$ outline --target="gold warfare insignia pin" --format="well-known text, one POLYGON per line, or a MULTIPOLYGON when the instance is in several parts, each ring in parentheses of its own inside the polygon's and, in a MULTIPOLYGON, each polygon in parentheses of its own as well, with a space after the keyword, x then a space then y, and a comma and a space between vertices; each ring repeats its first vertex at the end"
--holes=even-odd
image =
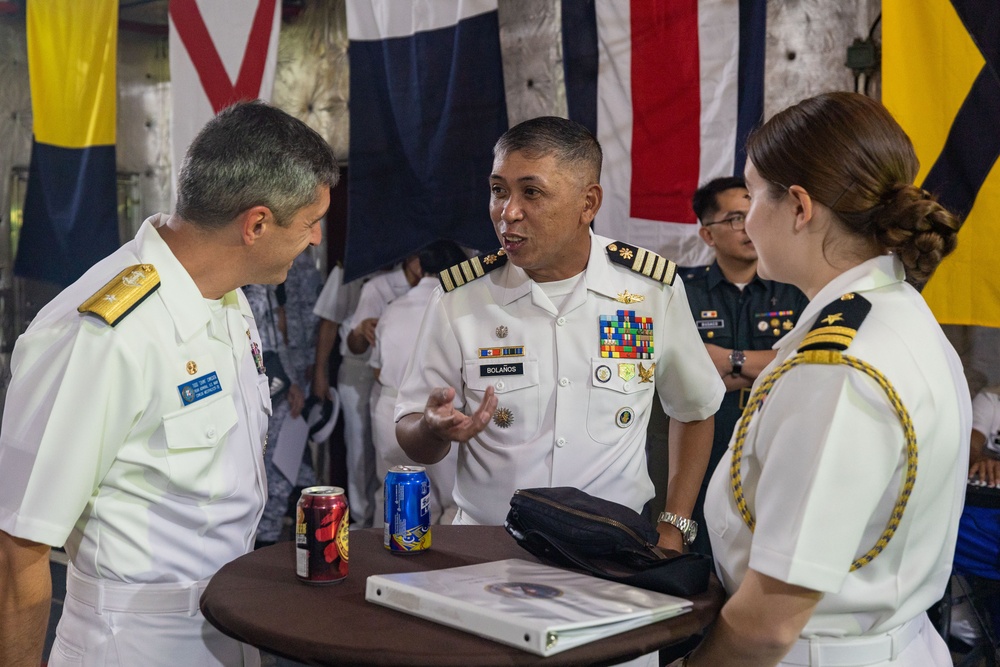
POLYGON ((493 422, 500 428, 505 429, 509 427, 513 424, 514 418, 513 412, 509 409, 505 407, 498 407, 493 416, 493 422))
POLYGON ((495 333, 498 338, 506 338, 509 332, 508 328, 504 325, 500 325, 495 329, 495 333))
POLYGON ((618 363, 618 374, 621 379, 627 382, 634 378, 636 374, 636 367, 634 363, 618 363))
POLYGON ((792 329, 794 325, 792 321, 790 320, 785 320, 782 324, 782 328, 786 331, 788 331, 792 329))
POLYGON ((189 375, 196 375, 198 367, 195 361, 191 360, 186 363, 186 370, 189 375))
POLYGON ((625 304, 629 304, 638 303, 644 301, 644 295, 634 294, 630 293, 627 289, 617 294, 616 301, 625 304))
POLYGON ((638 367, 638 371, 640 379, 639 383, 652 383, 656 364, 654 362, 648 369, 644 367, 643 363, 639 361, 638 367))

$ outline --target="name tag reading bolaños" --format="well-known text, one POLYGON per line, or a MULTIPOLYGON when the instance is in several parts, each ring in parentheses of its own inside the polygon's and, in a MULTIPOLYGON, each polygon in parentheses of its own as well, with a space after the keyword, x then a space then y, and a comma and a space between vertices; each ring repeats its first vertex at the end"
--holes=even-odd
POLYGON ((480 377, 490 376, 513 375, 524 375, 524 367, 523 363, 510 363, 508 364, 498 364, 484 365, 480 366, 480 377))

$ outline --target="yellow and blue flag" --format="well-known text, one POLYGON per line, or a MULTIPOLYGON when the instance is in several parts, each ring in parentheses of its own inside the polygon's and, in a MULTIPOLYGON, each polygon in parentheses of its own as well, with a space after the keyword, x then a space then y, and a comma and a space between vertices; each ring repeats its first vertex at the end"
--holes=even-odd
POLYGON ((15 263, 15 275, 69 285, 87 269, 119 246, 117 207, 115 149, 116 109, 116 71, 118 0, 28 0, 27 5, 28 58, 34 133, 23 223, 15 263))
POLYGON ((996 165, 1000 156, 1000 2, 978 0, 883 0, 883 101, 910 136, 922 165, 916 182, 965 220, 956 251, 942 263, 922 293, 941 323, 1000 327, 1000 273, 994 269, 1000 250, 1000 168, 996 165))

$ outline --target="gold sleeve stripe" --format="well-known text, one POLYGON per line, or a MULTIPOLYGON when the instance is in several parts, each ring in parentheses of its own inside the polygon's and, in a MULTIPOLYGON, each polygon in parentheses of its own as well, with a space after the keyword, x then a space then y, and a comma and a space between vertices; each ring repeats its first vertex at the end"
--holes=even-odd
POLYGON ((449 268, 456 287, 458 287, 465 284, 466 281, 461 270, 461 265, 456 265, 449 268))
POLYGON ((672 284, 676 273, 676 264, 670 260, 666 260, 667 264, 666 269, 661 281, 666 284, 672 284))

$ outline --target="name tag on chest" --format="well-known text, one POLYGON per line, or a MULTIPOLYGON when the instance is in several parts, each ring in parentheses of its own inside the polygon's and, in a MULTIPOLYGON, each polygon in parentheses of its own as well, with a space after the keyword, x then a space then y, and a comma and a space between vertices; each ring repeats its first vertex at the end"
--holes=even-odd
POLYGON ((197 401, 212 395, 221 391, 221 385, 218 378, 217 373, 214 371, 178 386, 178 389, 183 405, 187 406, 197 401))
POLYGON ((523 363, 508 363, 506 364, 497 364, 483 365, 479 367, 481 377, 491 376, 512 375, 524 375, 524 367, 523 363))

